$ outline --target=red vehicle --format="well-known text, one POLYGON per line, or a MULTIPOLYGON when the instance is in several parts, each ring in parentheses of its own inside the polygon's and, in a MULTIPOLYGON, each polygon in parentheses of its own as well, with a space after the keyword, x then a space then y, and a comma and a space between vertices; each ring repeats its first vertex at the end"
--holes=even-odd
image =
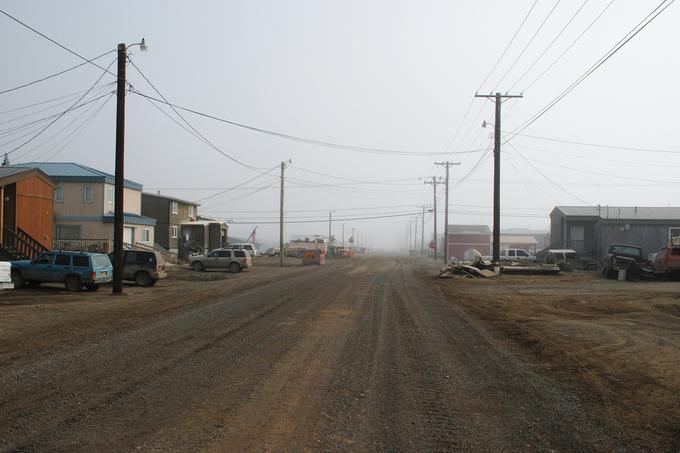
POLYGON ((675 278, 680 278, 680 246, 669 246, 659 250, 654 260, 654 268, 656 273, 664 273, 671 274, 675 278))

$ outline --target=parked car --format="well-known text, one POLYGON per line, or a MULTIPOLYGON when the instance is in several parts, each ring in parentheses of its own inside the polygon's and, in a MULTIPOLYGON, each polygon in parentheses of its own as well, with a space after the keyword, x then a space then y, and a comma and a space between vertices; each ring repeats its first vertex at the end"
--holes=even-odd
POLYGON ((655 272, 661 274, 670 274, 675 279, 680 278, 680 246, 669 246, 661 249, 657 252, 653 262, 655 272))
MULTIPOLYGON (((143 250, 123 250, 123 280, 130 281, 134 281, 137 286, 153 286, 159 279, 167 278, 166 265, 165 261, 160 252, 143 250)), ((109 253, 109 258, 113 263, 113 253, 109 253)))
POLYGON ((238 272, 248 267, 252 266, 252 258, 250 254, 247 250, 234 250, 225 248, 223 249, 217 249, 212 251, 206 255, 197 255, 190 258, 191 267, 196 271, 202 271, 208 269, 224 269, 233 272, 238 272))
POLYGON ((652 275, 652 265, 647 259, 643 257, 643 252, 640 246, 624 244, 611 244, 602 269, 602 274, 607 278, 616 278, 619 270, 626 270, 626 279, 630 279, 652 275))
POLYGON ((565 270, 573 270, 576 266, 578 262, 577 256, 575 250, 571 249, 550 249, 545 252, 543 263, 548 264, 552 264, 557 265, 560 269, 565 270))
POLYGON ((227 249, 238 250, 246 250, 250 253, 251 257, 254 257, 259 256, 259 252, 253 243, 233 243, 231 244, 227 244, 225 248, 227 249))
POLYGON ((48 282, 64 283, 67 290, 73 292, 82 290, 83 286, 92 291, 97 290, 101 284, 111 282, 113 269, 108 255, 95 253, 53 251, 43 253, 31 260, 12 261, 12 279, 16 288, 48 282))
POLYGON ((505 249, 500 251, 500 258, 502 259, 514 261, 534 262, 536 261, 536 257, 532 255, 527 251, 523 249, 505 249))

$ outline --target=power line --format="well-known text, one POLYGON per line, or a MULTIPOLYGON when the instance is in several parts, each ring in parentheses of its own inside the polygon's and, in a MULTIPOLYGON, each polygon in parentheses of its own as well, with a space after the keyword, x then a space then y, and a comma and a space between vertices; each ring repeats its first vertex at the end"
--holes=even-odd
MULTIPOLYGON (((514 134, 522 131, 532 124, 556 105, 574 89, 579 85, 614 55, 639 33, 644 29, 657 17, 676 1, 672 0, 667 3, 668 0, 663 0, 660 4, 629 32, 602 57, 594 64, 590 68, 536 114, 512 132, 514 134)), ((512 138, 506 139, 506 143, 512 138)))
MULTIPOLYGON (((107 93, 99 97, 79 105, 79 103, 83 98, 89 94, 91 90, 88 90, 75 102, 67 109, 57 115, 53 115, 54 119, 27 140, 22 143, 22 144, 15 147, 11 150, 6 152, 6 154, 11 154, 16 151, 22 148, 37 138, 47 130, 51 126, 68 113, 74 110, 104 97, 109 94, 107 93)), ((99 78, 91 88, 93 88, 101 79, 104 74, 103 72, 99 78)))
POLYGON ((278 169, 278 165, 269 170, 268 172, 256 175, 256 176, 244 182, 231 187, 225 189, 215 194, 196 200, 196 202, 201 202, 209 200, 220 196, 226 193, 234 190, 259 178, 269 174, 274 170, 278 169))
POLYGON ((555 182, 550 178, 542 172, 520 153, 518 149, 511 144, 508 145, 514 149, 517 153, 525 162, 545 179, 553 185, 568 195, 589 206, 592 206, 592 204, 584 200, 572 193, 568 191, 563 187, 555 182))
POLYGON ((0 95, 18 90, 24 88, 28 87, 33 85, 50 79, 61 75, 83 66, 111 53, 116 50, 111 50, 91 59, 87 60, 82 63, 41 78, 12 88, 0 91, 0 95))
MULTIPOLYGON (((136 90, 132 90, 133 93, 157 102, 162 103, 180 110, 217 121, 256 132, 298 142, 332 148, 358 152, 404 156, 414 156, 421 157, 451 154, 447 152, 417 152, 394 150, 347 145, 313 139, 287 134, 244 124, 225 119, 189 108, 170 103, 170 102, 147 95, 136 90)), ((474 150, 457 151, 453 154, 469 154, 484 151, 476 149, 474 150)))
POLYGON ((504 133, 514 136, 519 136, 547 141, 583 146, 617 150, 625 150, 643 152, 661 153, 680 154, 680 150, 672 150, 651 148, 647 148, 623 146, 609 145, 577 141, 573 140, 554 138, 511 132, 504 131, 504 133))
MULTIPOLYGON (((223 151, 209 140, 202 134, 178 112, 176 106, 169 102, 167 99, 135 64, 132 60, 128 58, 129 62, 149 85, 162 99, 162 101, 158 100, 158 102, 162 102, 169 106, 178 117, 206 144, 225 157, 237 164, 254 171, 261 173, 263 169, 245 163, 231 156, 223 151)), ((131 88, 131 92, 139 94, 135 89, 131 88)), ((154 98, 149 97, 150 100, 154 98)))
POLYGON ((561 60, 564 56, 590 29, 611 6, 616 0, 611 0, 604 8, 595 18, 576 38, 546 69, 523 90, 525 93, 548 72, 554 67, 557 62, 561 60))
POLYGON ((97 64, 93 61, 83 56, 62 44, 51 38, 34 28, 25 23, 0 8, 0 13, 1 13, 9 18, 54 44, 88 63, 92 64, 105 72, 115 77, 118 77, 108 70, 109 66, 105 68, 97 64))
POLYGON ((524 78, 535 66, 543 57, 569 26, 590 0, 584 0, 580 7, 576 11, 543 51, 516 81, 517 82, 513 83, 508 91, 513 91, 514 89, 524 78))
POLYGON ((500 63, 513 43, 526 22, 531 13, 536 5, 538 0, 534 0, 534 1, 530 8, 521 22, 519 26, 510 40, 506 46, 504 50, 496 62, 483 81, 477 91, 481 91, 484 85, 488 80, 500 63))
MULTIPOLYGON (((42 157, 49 153, 61 145, 64 144, 57 152, 50 156, 50 159, 58 154, 70 144, 99 113, 113 96, 116 92, 110 93, 103 103, 89 116, 79 125, 75 128, 60 141, 55 144, 46 151, 38 156, 31 159, 35 161, 40 161, 42 157)), ((21 160, 27 155, 44 145, 52 139, 62 133, 91 110, 91 109, 97 105, 93 103, 88 109, 86 109, 63 128, 42 143, 25 152, 24 154, 14 157, 17 161, 21 160)))
POLYGON ((527 50, 543 27, 547 22, 561 1, 562 0, 557 0, 550 11, 531 38, 526 44, 520 53, 513 62, 503 75, 500 80, 496 84, 498 87, 504 80, 527 50))

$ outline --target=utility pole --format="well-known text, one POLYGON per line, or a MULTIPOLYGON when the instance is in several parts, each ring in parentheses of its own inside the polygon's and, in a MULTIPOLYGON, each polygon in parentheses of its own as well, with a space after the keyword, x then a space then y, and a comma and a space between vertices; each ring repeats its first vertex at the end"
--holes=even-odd
POLYGON ((418 229, 418 217, 416 216, 414 220, 414 246, 413 248, 415 253, 417 249, 417 245, 418 229))
POLYGON ((331 255, 330 254, 330 253, 332 229, 331 224, 332 226, 332 212, 334 211, 329 211, 329 224, 328 243, 328 247, 327 254, 331 255))
POLYGON ((424 257, 424 231, 425 211, 425 205, 421 205, 422 209, 421 228, 421 240, 420 255, 424 257))
POLYGON ((408 238, 408 242, 407 240, 408 245, 407 250, 408 250, 408 254, 410 257, 411 243, 412 235, 411 237, 412 225, 412 221, 413 220, 409 219, 408 238))
POLYGON ((437 257, 437 199, 436 195, 437 189, 437 185, 442 184, 441 178, 437 178, 433 176, 431 181, 426 181, 423 183, 433 185, 433 194, 434 198, 433 203, 434 231, 434 243, 433 258, 436 263, 437 257))
MULTIPOLYGON (((286 166, 286 162, 281 161, 281 165, 280 188, 280 267, 284 266, 285 257, 284 238, 284 182, 285 180, 284 175, 286 166)), ((288 163, 292 163, 292 159, 289 159, 288 163)))
MULTIPOLYGON (((345 234, 344 229, 345 225, 343 222, 342 227, 342 248, 345 249, 345 234)), ((344 249, 343 252, 344 254, 344 249)))
POLYGON ((447 161, 445 162, 435 162, 435 166, 443 166, 446 168, 445 187, 445 215, 444 236, 445 238, 444 263, 448 265, 449 257, 449 223, 448 219, 449 207, 449 193, 450 167, 456 165, 460 165, 460 162, 451 162, 447 161))
POLYGON ((117 73, 117 100, 115 158, 114 197, 114 212, 113 273, 112 290, 113 294, 123 294, 123 248, 124 226, 124 147, 126 76, 127 47, 125 43, 119 43, 118 48, 117 73))
POLYGON ((498 92, 494 94, 483 95, 475 94, 475 97, 481 97, 494 100, 495 104, 494 142, 494 200, 493 223, 493 262, 498 264, 500 260, 500 177, 501 155, 501 106, 505 99, 518 98, 522 98, 522 95, 511 95, 507 94, 503 95, 498 92))

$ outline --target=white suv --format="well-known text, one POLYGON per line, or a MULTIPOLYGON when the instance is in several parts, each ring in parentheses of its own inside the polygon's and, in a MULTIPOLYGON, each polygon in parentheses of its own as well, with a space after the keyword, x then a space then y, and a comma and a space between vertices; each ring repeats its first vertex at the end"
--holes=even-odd
POLYGON ((515 261, 525 261, 532 262, 536 261, 536 257, 531 255, 526 250, 522 249, 503 249, 500 254, 500 258, 503 259, 515 261))
POLYGON ((251 243, 234 243, 230 244, 227 244, 226 249, 239 250, 245 250, 249 251, 252 257, 259 256, 259 252, 258 252, 256 247, 251 243))

